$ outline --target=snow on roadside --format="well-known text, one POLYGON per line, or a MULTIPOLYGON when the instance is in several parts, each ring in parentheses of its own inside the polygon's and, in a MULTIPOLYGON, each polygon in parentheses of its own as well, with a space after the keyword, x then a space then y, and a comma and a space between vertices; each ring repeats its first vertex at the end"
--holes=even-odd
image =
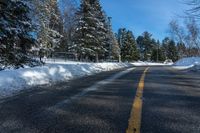
POLYGON ((172 63, 164 64, 166 63, 160 63, 148 62, 139 61, 131 63, 132 65, 137 66, 161 66, 172 65, 172 63))
POLYGON ((89 63, 69 62, 70 63, 64 62, 54 62, 56 63, 49 62, 44 66, 31 68, 27 68, 15 70, 8 70, 0 71, 0 97, 10 96, 14 93, 16 93, 26 88, 30 88, 32 86, 48 84, 57 82, 62 81, 64 81, 78 77, 89 75, 97 73, 104 71, 108 71, 116 69, 118 69, 126 67, 131 66, 130 64, 126 63, 89 63))
POLYGON ((178 70, 187 70, 200 71, 200 57, 189 57, 187 58, 183 58, 179 60, 174 64, 173 68, 177 69, 178 70))

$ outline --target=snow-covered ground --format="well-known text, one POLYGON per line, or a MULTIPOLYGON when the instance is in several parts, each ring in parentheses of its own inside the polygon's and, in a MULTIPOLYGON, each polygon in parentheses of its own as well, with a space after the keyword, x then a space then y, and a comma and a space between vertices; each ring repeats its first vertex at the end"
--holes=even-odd
POLYGON ((20 91, 21 90, 30 88, 32 86, 49 84, 61 81, 64 81, 78 77, 89 75, 90 75, 104 71, 108 71, 116 69, 118 69, 126 67, 131 66, 131 64, 125 63, 91 63, 71 62, 66 62, 61 61, 57 62, 47 62, 47 64, 43 66, 31 68, 26 68, 14 70, 6 70, 0 71, 0 97, 10 96, 14 93, 16 93, 20 91))
POLYGON ((172 65, 173 63, 164 64, 166 63, 160 63, 148 62, 139 61, 131 63, 132 65, 137 66, 161 66, 172 65))
POLYGON ((187 70, 200 71, 200 57, 187 57, 189 58, 185 58, 181 59, 174 64, 173 68, 177 69, 178 70, 187 70))

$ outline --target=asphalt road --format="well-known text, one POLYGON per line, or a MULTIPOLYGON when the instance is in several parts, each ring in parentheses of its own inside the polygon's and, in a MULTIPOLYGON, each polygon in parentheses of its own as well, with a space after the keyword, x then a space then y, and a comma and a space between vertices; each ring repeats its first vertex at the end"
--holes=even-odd
MULTIPOLYGON (((85 77, 66 82, 59 83, 51 86, 42 86, 36 87, 30 90, 24 91, 17 95, 12 97, 0 100, 0 133, 125 133, 128 127, 128 123, 131 113, 132 107, 140 79, 146 67, 138 67, 134 69, 125 69, 108 72, 104 72, 96 75, 85 77)), ((146 74, 143 95, 143 102, 141 120, 141 133, 200 133, 200 74, 176 71, 172 71, 170 67, 151 67, 146 74)))

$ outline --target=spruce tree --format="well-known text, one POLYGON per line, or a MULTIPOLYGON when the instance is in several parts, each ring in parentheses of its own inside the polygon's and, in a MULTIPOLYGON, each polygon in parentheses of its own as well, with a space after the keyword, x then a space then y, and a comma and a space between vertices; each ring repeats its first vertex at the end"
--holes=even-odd
POLYGON ((112 29, 111 23, 111 19, 112 18, 108 17, 105 25, 107 30, 106 41, 105 39, 106 44, 105 49, 106 47, 105 58, 110 60, 115 59, 119 59, 120 53, 120 49, 119 44, 116 37, 113 32, 112 29))
POLYGON ((57 0, 42 0, 44 1, 38 0, 33 0, 32 2, 34 6, 32 10, 33 10, 35 17, 35 22, 37 26, 37 39, 40 46, 40 47, 36 48, 39 50, 40 56, 40 57, 44 55, 47 56, 51 56, 52 52, 59 46, 62 36, 61 29, 63 26, 62 27, 61 17, 59 12, 57 0))
POLYGON ((70 50, 76 52, 78 56, 79 60, 81 60, 85 58, 89 58, 89 56, 93 56, 95 55, 95 51, 92 49, 91 48, 92 45, 95 45, 94 42, 96 39, 94 35, 93 34, 96 28, 95 29, 94 15, 92 11, 93 11, 90 5, 90 1, 88 0, 81 0, 81 3, 80 8, 77 12, 76 14, 77 24, 75 28, 75 31, 73 39, 75 44, 70 47, 70 50))
MULTIPOLYGON (((106 51, 107 51, 106 47, 107 43, 107 36, 108 38, 109 34, 112 34, 112 29, 108 27, 106 27, 107 21, 109 22, 110 21, 108 17, 107 17, 100 4, 100 1, 98 0, 91 0, 91 5, 92 5, 94 9, 94 13, 96 17, 97 21, 96 25, 96 29, 97 29, 95 34, 98 39, 98 44, 97 44, 98 49, 96 51, 96 56, 103 57, 104 57, 106 51)), ((110 35, 111 39, 112 38, 111 36, 113 35, 110 35)))
POLYGON ((124 34, 122 40, 123 40, 121 48, 121 56, 123 61, 135 61, 139 59, 139 54, 136 46, 136 42, 132 32, 130 31, 126 31, 125 29, 125 36, 124 34))
POLYGON ((162 52, 162 48, 160 43, 159 40, 158 40, 154 46, 152 50, 151 59, 151 60, 156 62, 165 61, 164 53, 162 52))
POLYGON ((152 35, 150 33, 146 32, 143 33, 143 37, 144 41, 143 39, 144 54, 144 60, 148 60, 150 55, 151 55, 152 49, 153 47, 152 42, 152 38, 151 40, 152 35))
POLYGON ((99 57, 103 56, 106 50, 105 48, 106 42, 106 36, 107 32, 105 28, 105 17, 98 0, 82 0, 81 3, 80 8, 77 13, 77 26, 75 27, 76 29, 74 35, 74 45, 70 48, 78 54, 79 59, 85 58, 86 59, 95 60, 98 62, 99 57))
POLYGON ((121 49, 124 44, 127 32, 128 31, 124 28, 121 28, 118 30, 117 39, 120 46, 121 49))
POLYGON ((151 56, 152 50, 154 46, 153 43, 155 42, 152 42, 152 35, 148 32, 144 32, 143 35, 138 37, 137 40, 137 44, 140 50, 141 56, 140 54, 140 59, 146 61, 147 59, 148 61, 151 56))
POLYGON ((144 60, 144 56, 145 50, 144 43, 143 45, 144 41, 143 42, 144 38, 143 36, 138 36, 136 40, 138 49, 139 49, 140 56, 140 60, 144 60))
POLYGON ((178 59, 178 53, 175 41, 170 39, 167 37, 163 40, 162 44, 162 48, 165 56, 165 59, 171 59, 173 61, 177 61, 178 59))
POLYGON ((35 45, 35 41, 32 35, 31 34, 33 30, 31 20, 28 15, 28 14, 30 10, 27 4, 22 1, 8 0, 2 0, 4 1, 0 1, 0 55, 0 63, 4 65, 4 66, 8 66, 23 67, 23 64, 26 64, 31 62, 30 52, 31 46, 35 45))
POLYGON ((178 60, 178 53, 177 49, 176 44, 173 40, 170 40, 168 47, 168 55, 167 55, 169 59, 170 59, 174 62, 178 60))

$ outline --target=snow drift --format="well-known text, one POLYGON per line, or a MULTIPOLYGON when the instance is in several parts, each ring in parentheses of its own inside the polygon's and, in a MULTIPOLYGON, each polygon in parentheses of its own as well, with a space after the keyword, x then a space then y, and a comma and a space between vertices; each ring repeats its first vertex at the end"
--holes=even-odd
POLYGON ((174 68, 181 70, 187 70, 200 71, 200 57, 187 57, 189 58, 184 58, 179 60, 174 64, 174 68))
POLYGON ((0 71, 0 97, 10 96, 10 95, 26 88, 30 88, 32 86, 48 84, 57 82, 62 81, 64 81, 78 77, 89 75, 96 73, 102 72, 103 71, 107 71, 115 69, 118 69, 130 66, 130 64, 126 63, 82 63, 72 62, 66 63, 59 62, 52 64, 48 64, 44 66, 31 68, 27 68, 15 70, 8 70, 0 71))
POLYGON ((164 66, 168 65, 169 66, 173 64, 174 63, 163 63, 149 62, 142 61, 139 61, 135 62, 130 63, 135 66, 164 66))

